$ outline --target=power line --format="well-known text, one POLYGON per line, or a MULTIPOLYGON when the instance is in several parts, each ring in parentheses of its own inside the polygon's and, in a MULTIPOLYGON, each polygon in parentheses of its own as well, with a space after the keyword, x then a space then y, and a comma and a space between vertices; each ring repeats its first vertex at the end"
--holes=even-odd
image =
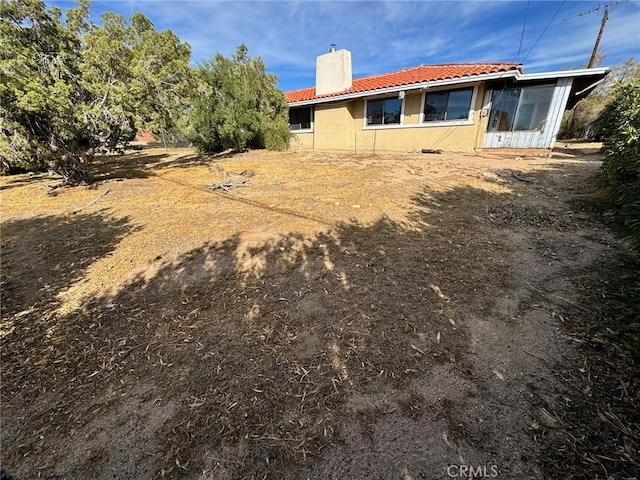
POLYGON ((609 2, 605 4, 601 4, 596 7, 592 8, 591 9, 572 16, 564 18, 565 21, 587 15, 601 10, 604 8, 609 8, 615 6, 619 4, 628 2, 628 0, 617 0, 619 1, 609 2))
POLYGON ((540 35, 535 42, 523 59, 522 62, 530 55, 532 51, 536 46, 544 34, 553 22, 565 4, 567 0, 564 0, 545 28, 543 30, 540 35))
POLYGON ((527 20, 530 4, 530 0, 528 0, 527 5, 527 7, 523 24, 519 45, 518 52, 516 56, 516 60, 519 60, 519 58, 521 51, 524 36, 527 20))

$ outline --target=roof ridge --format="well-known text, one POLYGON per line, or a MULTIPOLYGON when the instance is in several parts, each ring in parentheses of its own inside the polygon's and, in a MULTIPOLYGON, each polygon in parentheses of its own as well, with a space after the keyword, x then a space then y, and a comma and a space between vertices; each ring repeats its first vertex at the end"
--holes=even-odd
POLYGON ((522 74, 522 64, 514 62, 455 62, 457 63, 423 64, 398 70, 353 78, 351 88, 338 92, 319 95, 315 93, 315 85, 287 92, 288 96, 292 96, 296 98, 318 98, 331 97, 349 92, 354 93, 358 92, 373 91, 382 88, 405 85, 411 85, 422 82, 453 79, 471 78, 492 73, 514 71, 519 70, 522 74))
POLYGON ((447 62, 432 64, 422 64, 419 66, 437 66, 460 65, 522 65, 522 62, 498 61, 483 61, 479 62, 447 62))
POLYGON ((422 64, 411 67, 405 67, 399 70, 376 74, 362 76, 360 77, 354 78, 354 80, 358 80, 379 77, 413 70, 426 67, 459 66, 467 66, 490 65, 501 65, 522 66, 522 63, 501 61, 499 62, 454 62, 448 63, 426 64, 422 64))
POLYGON ((296 92, 304 90, 313 89, 315 89, 315 86, 308 86, 310 87, 305 87, 299 88, 292 90, 288 90, 287 93, 290 92, 296 92))

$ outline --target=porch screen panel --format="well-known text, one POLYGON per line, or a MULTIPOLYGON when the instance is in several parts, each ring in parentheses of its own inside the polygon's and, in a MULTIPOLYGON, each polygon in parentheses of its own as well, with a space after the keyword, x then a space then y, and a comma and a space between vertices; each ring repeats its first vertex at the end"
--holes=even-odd
POLYGON ((552 98, 554 91, 554 86, 542 86, 536 87, 524 88, 520 96, 519 105, 515 121, 514 130, 518 131, 529 130, 539 131, 544 129, 552 98))
POLYGON ((493 93, 491 113, 489 119, 488 132, 531 131, 540 131, 544 129, 555 89, 555 85, 536 86, 495 90, 493 93))

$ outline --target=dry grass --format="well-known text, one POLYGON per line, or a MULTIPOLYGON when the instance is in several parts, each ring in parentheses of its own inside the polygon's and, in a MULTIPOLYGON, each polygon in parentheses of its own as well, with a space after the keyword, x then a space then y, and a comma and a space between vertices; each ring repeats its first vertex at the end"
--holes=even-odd
MULTIPOLYGON (((96 166, 95 183, 88 187, 58 189, 54 197, 49 196, 47 185, 57 182, 44 176, 5 178, 3 188, 3 221, 47 215, 71 219, 80 211, 84 214, 104 212, 114 219, 125 219, 135 230, 125 237, 108 257, 96 259, 80 285, 70 285, 68 290, 60 293, 64 313, 82 306, 83 299, 109 288, 114 292, 124 283, 142 272, 152 276, 160 264, 173 260, 208 241, 222 241, 235 235, 241 235, 241 250, 295 232, 307 237, 328 230, 335 224, 353 219, 363 224, 371 224, 384 216, 402 222, 411 204, 411 196, 426 184, 435 191, 444 191, 447 187, 468 185, 492 192, 507 192, 507 188, 482 182, 477 175, 493 162, 475 157, 445 157, 438 160, 438 168, 430 169, 427 156, 413 155, 377 156, 362 155, 250 152, 235 156, 198 157, 189 149, 167 150, 156 148, 117 157, 105 157, 96 166), (224 172, 255 171, 250 188, 211 192, 205 186, 221 178, 219 168, 224 172)), ((252 269, 251 259, 247 259, 246 269, 252 269)))
MULTIPOLYGON (((477 335, 473 321, 500 316, 501 295, 522 296, 520 270, 505 260, 513 257, 520 229, 578 231, 585 219, 566 220, 567 203, 556 201, 563 175, 588 176, 596 165, 561 153, 560 158, 414 154, 356 155, 321 152, 249 152, 238 155, 199 156, 188 150, 149 149, 119 157, 104 157, 96 166, 96 182, 87 188, 63 188, 50 197, 45 175, 2 178, 2 255, 3 420, 3 464, 19 471, 76 478, 96 477, 291 478, 329 458, 334 446, 348 441, 354 411, 369 441, 376 439, 375 423, 395 414, 415 422, 445 421, 449 440, 478 450, 496 448, 503 436, 473 424, 467 399, 457 401, 455 388, 426 392, 419 388, 436 368, 451 368, 457 376, 484 388, 483 363, 468 351, 477 335), (531 185, 510 178, 499 184, 483 181, 481 172, 516 168, 535 179, 531 185), (371 400, 394 391, 386 401, 371 400)), ((523 432, 519 409, 503 430, 523 432)), ((525 369, 535 354, 510 353, 525 369)), ((500 408, 500 400, 485 390, 488 409, 500 408)), ((497 323, 490 327, 500 333, 511 324, 497 323)), ((603 413, 612 424, 622 417, 603 413)))

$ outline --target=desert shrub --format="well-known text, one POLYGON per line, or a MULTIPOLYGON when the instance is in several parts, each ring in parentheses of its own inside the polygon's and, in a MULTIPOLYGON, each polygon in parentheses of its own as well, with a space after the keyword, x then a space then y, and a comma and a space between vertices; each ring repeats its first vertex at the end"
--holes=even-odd
POLYGON ((240 44, 234 57, 227 58, 218 53, 208 62, 201 64, 198 68, 198 77, 199 85, 190 111, 186 119, 185 133, 190 142, 201 152, 214 152, 229 149, 240 151, 248 147, 281 150, 288 148, 291 136, 288 126, 288 107, 283 93, 276 87, 277 77, 266 72, 266 67, 260 57, 249 57, 245 46, 240 44))
POLYGON ((605 108, 600 118, 604 140, 602 151, 604 157, 600 175, 600 180, 608 193, 612 209, 612 214, 616 222, 622 227, 624 234, 630 238, 636 248, 640 247, 640 148, 639 144, 640 128, 640 79, 629 82, 619 82, 614 86, 615 92, 614 98, 605 108))

